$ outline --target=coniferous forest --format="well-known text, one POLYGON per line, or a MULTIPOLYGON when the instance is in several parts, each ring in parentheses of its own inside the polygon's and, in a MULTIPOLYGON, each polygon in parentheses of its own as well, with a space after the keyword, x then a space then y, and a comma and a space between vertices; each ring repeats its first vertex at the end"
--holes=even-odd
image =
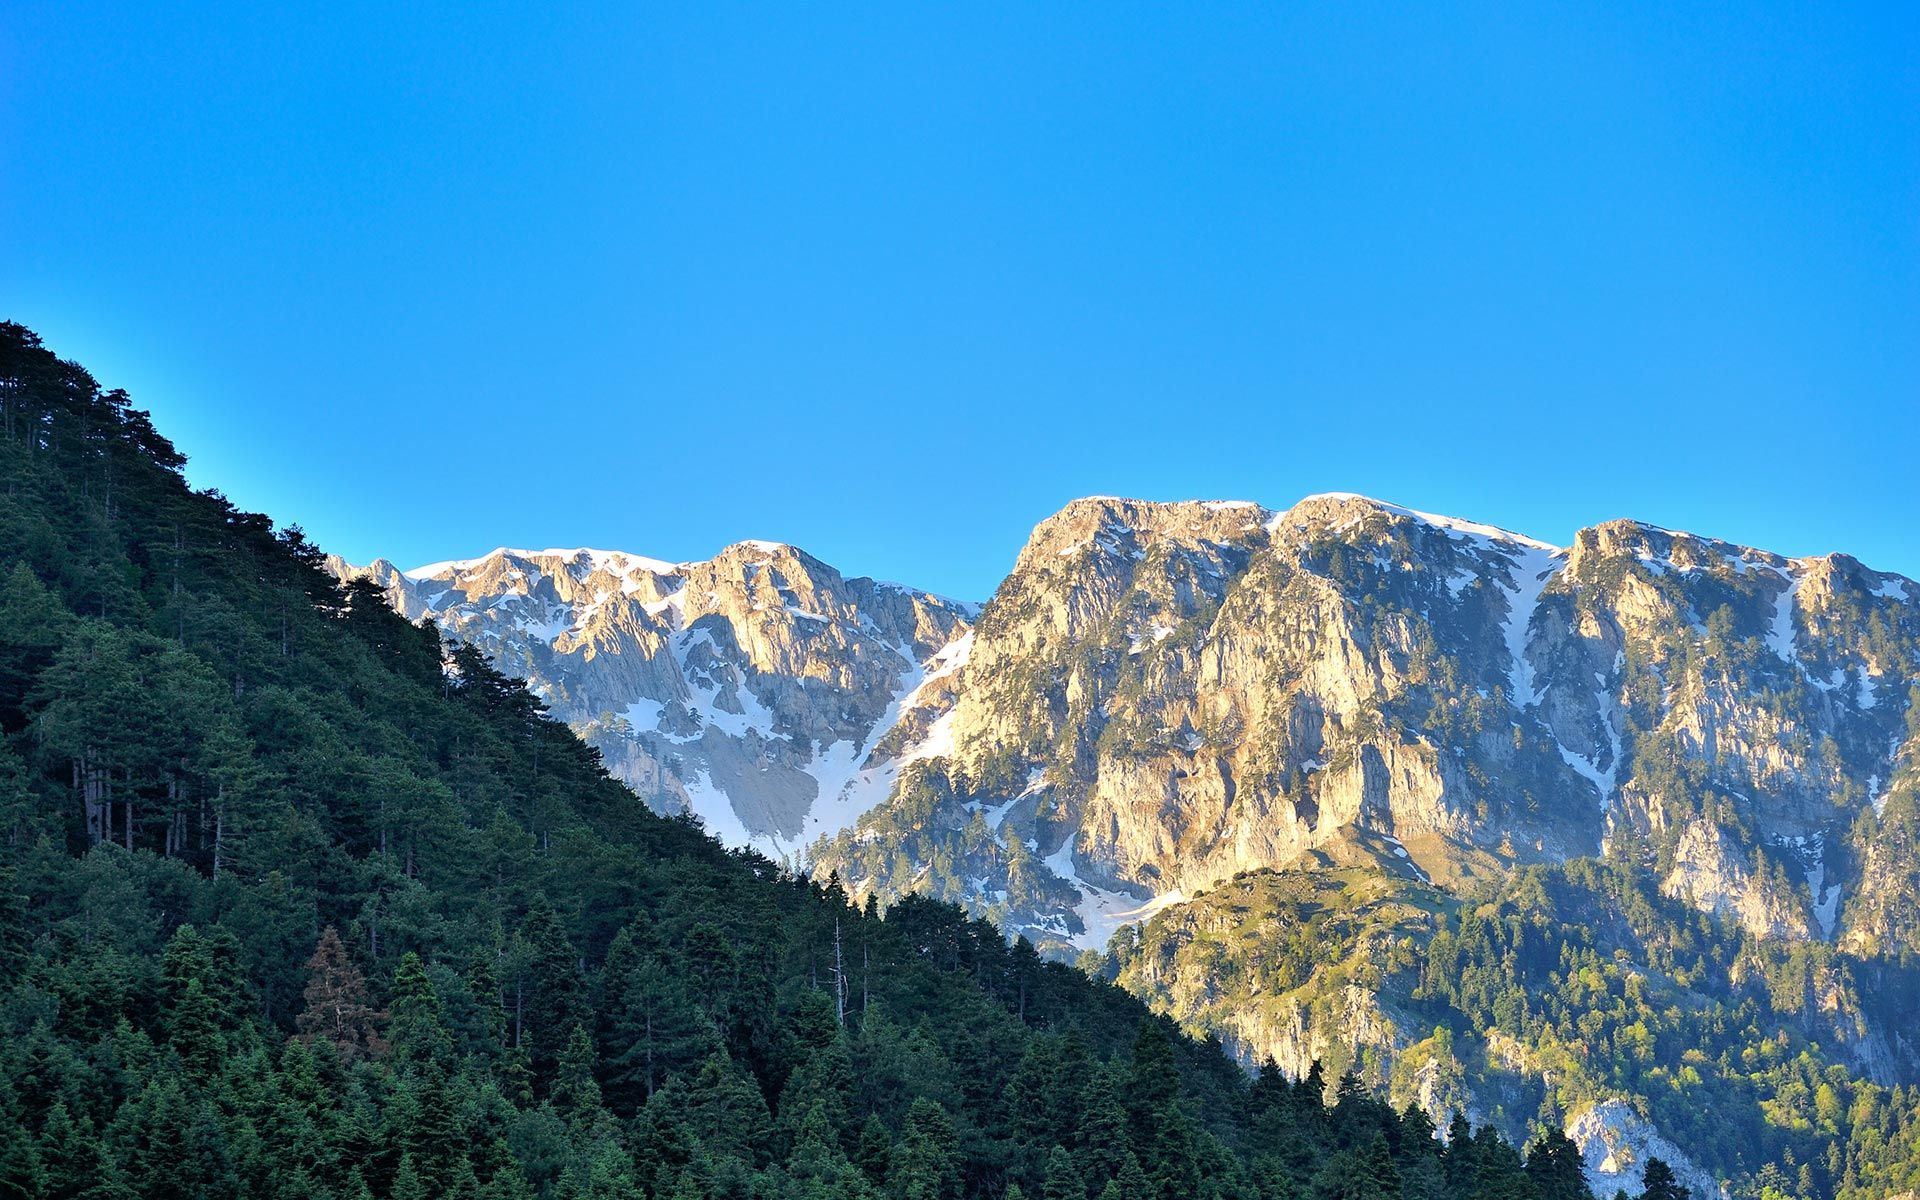
MULTIPOLYGON (((941 903, 908 896, 883 915, 748 853, 724 851, 689 822, 656 817, 603 772, 594 754, 480 657, 396 616, 370 587, 337 585, 302 533, 186 485, 180 455, 131 402, 10 323, 0 332, 0 1056, 0 1196, 28 1198, 602 1198, 892 1197, 898 1200, 1184 1200, 1189 1197, 1575 1200, 1588 1194, 1574 1146, 1550 1129, 1521 1147, 1457 1118, 1443 1138, 1420 1111, 1396 1112, 1347 1079, 1248 1074, 1216 1045, 1190 1041, 1134 1000, 941 903)), ((1685 1194, 1657 1159, 1645 1177, 1648 1200, 1685 1194)))

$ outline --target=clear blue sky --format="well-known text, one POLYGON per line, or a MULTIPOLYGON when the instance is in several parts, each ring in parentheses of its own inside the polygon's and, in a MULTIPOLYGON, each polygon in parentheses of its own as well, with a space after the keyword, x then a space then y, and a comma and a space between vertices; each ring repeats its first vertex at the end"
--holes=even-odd
POLYGON ((191 457, 190 475, 360 561, 381 553, 406 565, 505 545, 598 545, 686 559, 747 536, 791 540, 843 568, 976 598, 989 593, 1032 524, 1076 494, 1240 498, 1281 506, 1316 490, 1354 490, 1564 539, 1581 524, 1627 515, 1803 554, 1843 548, 1883 568, 1920 572, 1920 10, 1911 5, 1465 5, 604 5, 123 4, 18 0, 0 13, 0 309, 141 402, 191 457))

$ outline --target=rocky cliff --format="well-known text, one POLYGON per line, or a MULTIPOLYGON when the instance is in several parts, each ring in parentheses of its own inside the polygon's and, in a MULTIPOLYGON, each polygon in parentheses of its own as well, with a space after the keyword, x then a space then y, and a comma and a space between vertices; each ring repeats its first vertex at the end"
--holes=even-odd
MULTIPOLYGON (((1005 915, 1040 938, 1093 946, 1118 895, 1139 905, 1202 890, 1243 870, 1290 865, 1317 851, 1364 858, 1451 887, 1516 866, 1596 853, 1615 836, 1647 842, 1669 893, 1763 934, 1833 938, 1847 933, 1870 832, 1858 826, 1893 778, 1920 646, 1920 589, 1841 556, 1800 560, 1622 520, 1581 531, 1568 548, 1350 495, 1312 497, 1281 513, 1246 504, 1080 500, 1039 526, 978 622, 952 721, 953 753, 940 764, 952 810, 932 815, 956 869, 985 872, 964 891, 998 897, 1021 843, 1082 900, 1005 915)), ((856 834, 822 853, 857 888, 899 886, 856 834)), ((916 872, 935 856, 923 835, 916 872)))

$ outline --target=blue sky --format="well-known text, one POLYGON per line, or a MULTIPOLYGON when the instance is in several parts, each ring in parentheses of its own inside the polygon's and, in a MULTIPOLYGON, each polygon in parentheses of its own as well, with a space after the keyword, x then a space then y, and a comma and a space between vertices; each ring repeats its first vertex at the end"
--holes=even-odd
POLYGON ((187 16, 158 6, 26 1, 0 15, 0 310, 135 396, 193 459, 188 474, 360 561, 381 553, 406 565, 508 545, 597 545, 686 559, 749 536, 793 541, 841 567, 973 598, 989 593, 1032 524, 1077 494, 1247 498, 1278 506, 1318 490, 1354 490, 1564 540, 1577 526, 1624 515, 1804 554, 1844 548, 1876 566, 1920 575, 1920 10, 1910 5, 1703 5, 1686 14, 1630 5, 570 5, 199 4, 187 16))

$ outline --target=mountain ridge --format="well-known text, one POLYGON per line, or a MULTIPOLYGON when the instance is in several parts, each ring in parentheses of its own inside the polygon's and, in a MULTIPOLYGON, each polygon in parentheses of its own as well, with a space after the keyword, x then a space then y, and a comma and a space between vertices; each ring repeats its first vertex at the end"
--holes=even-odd
MULTIPOLYGON (((1091 496, 1073 500, 1037 525, 1014 568, 1043 552, 1064 556, 1091 541, 1085 537, 1063 547, 1050 542, 1050 530, 1092 514, 1100 526, 1128 531, 1145 514, 1199 513, 1243 516, 1243 532, 1257 526, 1271 537, 1290 525, 1298 532, 1326 524, 1340 530, 1372 513, 1415 522, 1443 533, 1544 555, 1528 583, 1540 586, 1512 592, 1502 630, 1511 667, 1507 688, 1524 709, 1533 704, 1533 664, 1525 640, 1547 579, 1577 569, 1596 544, 1632 540, 1644 544, 1634 555, 1644 563, 1671 562, 1676 544, 1723 559, 1741 571, 1769 567, 1793 586, 1779 591, 1768 640, 1785 661, 1792 658, 1794 633, 1789 607, 1806 573, 1816 567, 1867 572, 1876 595, 1904 600, 1913 581, 1895 573, 1874 571, 1845 553, 1793 557, 1623 517, 1582 528, 1567 546, 1558 546, 1514 531, 1348 492, 1313 494, 1282 510, 1243 500, 1150 501, 1118 496, 1091 496)), ((629 552, 582 547, 533 551, 501 547, 475 558, 447 560, 402 571, 384 559, 360 568, 329 560, 336 574, 372 573, 385 579, 389 588, 419 590, 434 577, 475 569, 499 559, 544 560, 574 564, 586 558, 598 569, 617 564, 629 578, 635 570, 666 579, 734 555, 788 553, 818 569, 833 570, 803 550, 782 543, 747 539, 724 548, 711 559, 672 563, 629 552)), ((1622 765, 1618 746, 1565 749, 1560 751, 1568 766, 1605 795, 1622 765)), ((950 600, 903 585, 866 582, 946 604, 964 621, 977 620, 985 606, 950 600)), ((394 601, 412 618, 430 614, 432 606, 397 596, 394 601)), ((792 843, 762 844, 777 854, 793 854, 792 843)), ((734 824, 708 811, 709 823, 727 831, 734 824)), ((574 712, 566 717, 578 727, 591 717, 574 712)), ((915 687, 903 681, 894 699, 901 699, 915 687)), ((1466 587, 1468 579, 1453 575, 1448 586, 1466 587)), ((1839 686, 1830 676, 1814 684, 1829 689, 1839 686)), ((1516 562, 1503 586, 1514 589, 1516 562)), ((743 840, 737 829, 730 840, 743 840)))

